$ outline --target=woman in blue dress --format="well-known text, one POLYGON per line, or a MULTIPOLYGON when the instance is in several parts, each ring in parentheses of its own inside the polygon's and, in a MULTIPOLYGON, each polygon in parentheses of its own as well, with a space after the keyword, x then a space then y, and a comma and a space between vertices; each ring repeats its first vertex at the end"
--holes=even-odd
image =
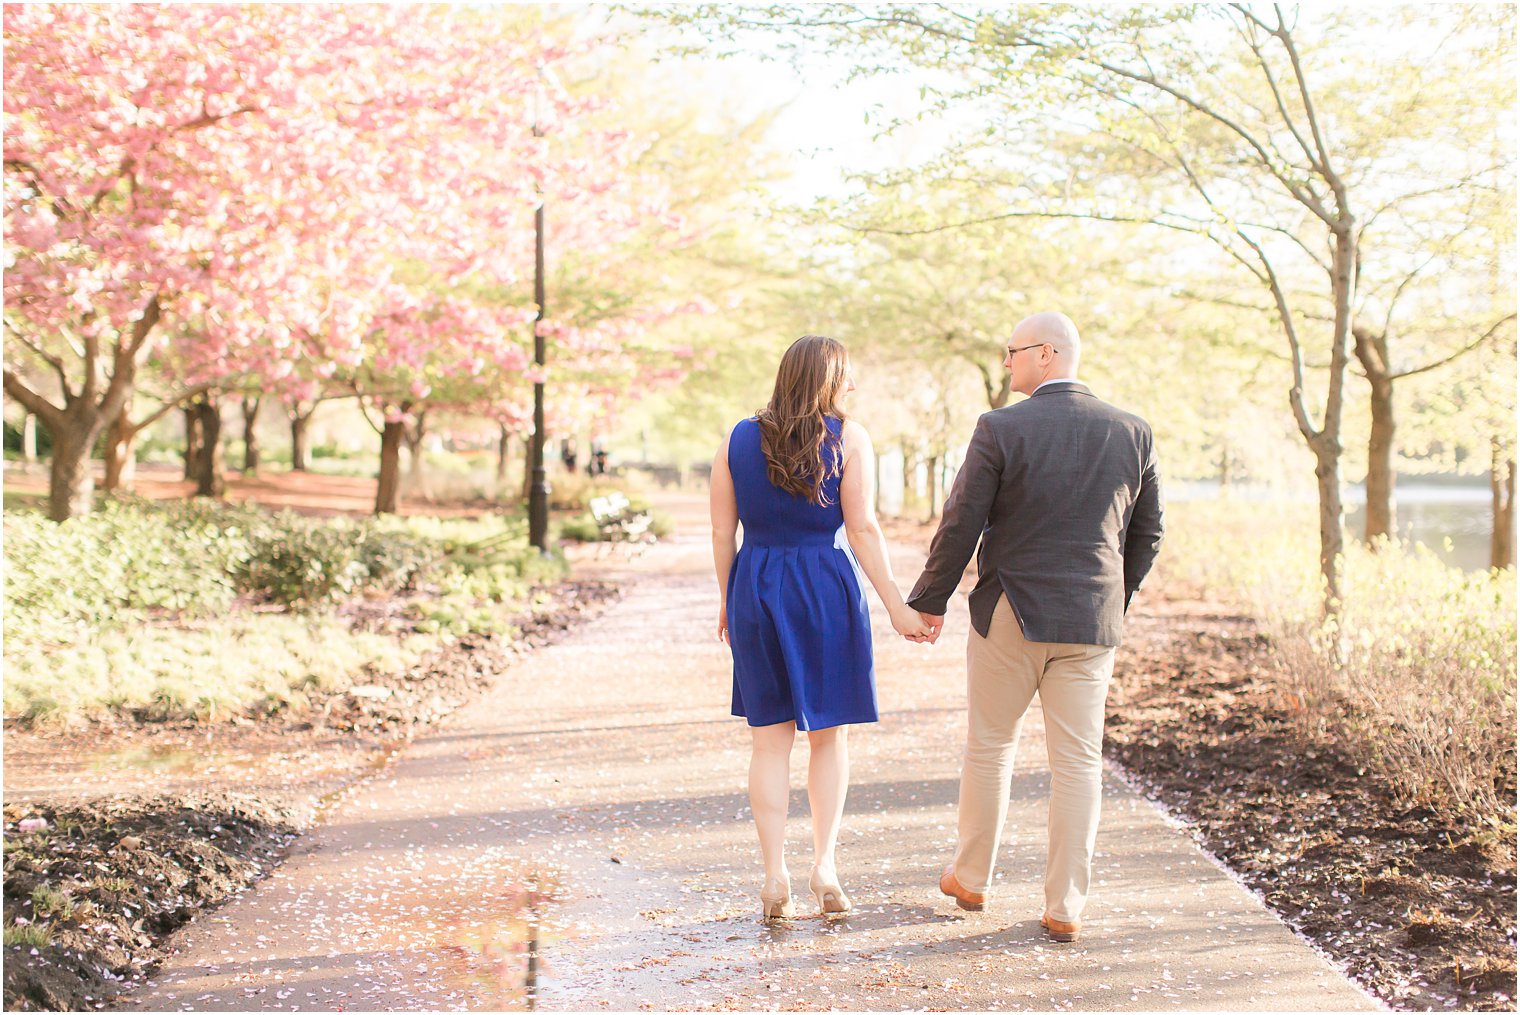
POLYGON ((905 602, 892 576, 884 539, 874 513, 874 451, 864 427, 845 418, 840 402, 853 387, 845 346, 830 337, 803 336, 782 357, 770 403, 756 415, 735 425, 714 458, 711 489, 714 559, 721 595, 717 636, 730 644, 733 660, 733 714, 746 718, 752 733, 749 794, 764 866, 763 910, 766 920, 795 914, 783 846, 789 789, 789 756, 798 730, 806 731, 810 742, 808 790, 813 822, 814 860, 808 886, 824 915, 848 912, 851 904, 836 875, 835 847, 848 785, 847 726, 877 721, 870 620, 863 588, 862 571, 889 612, 895 631, 913 640, 926 640, 930 630, 905 602))

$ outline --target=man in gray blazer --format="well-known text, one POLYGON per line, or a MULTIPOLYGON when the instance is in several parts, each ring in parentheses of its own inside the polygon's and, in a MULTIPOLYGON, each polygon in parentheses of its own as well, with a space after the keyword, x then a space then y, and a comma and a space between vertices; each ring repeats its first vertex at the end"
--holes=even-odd
POLYGON ((1042 700, 1051 775, 1044 927, 1054 940, 1076 941, 1088 892, 1100 803, 1104 706, 1125 611, 1155 560, 1162 538, 1162 503, 1152 431, 1145 421, 1099 400, 1076 378, 1081 344, 1075 325, 1064 314, 1040 313, 1025 319, 1014 329, 1004 364, 1025 401, 981 415, 947 503, 924 570, 907 602, 923 615, 937 641, 947 605, 979 540, 978 580, 969 598, 972 628, 968 638, 968 734, 960 790, 958 851, 941 879, 941 890, 965 909, 984 909, 1006 812, 1017 740, 1023 716, 1036 692, 1042 700))

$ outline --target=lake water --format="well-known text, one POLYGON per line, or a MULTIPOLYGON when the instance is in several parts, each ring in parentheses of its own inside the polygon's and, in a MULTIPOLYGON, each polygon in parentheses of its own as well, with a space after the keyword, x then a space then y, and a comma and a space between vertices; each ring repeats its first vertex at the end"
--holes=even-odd
MULTIPOLYGON (((1401 482, 1396 488, 1396 527, 1399 538, 1406 541, 1424 543, 1449 564, 1467 570, 1486 570, 1489 565, 1492 506, 1488 486, 1446 486, 1401 482)), ((1346 528, 1350 536, 1360 538, 1365 524, 1365 490, 1359 484, 1345 490, 1346 528)), ((1218 485, 1206 483, 1180 483, 1167 487, 1167 498, 1179 500, 1212 499, 1218 495, 1218 485)), ((1264 488, 1236 487, 1231 489, 1231 498, 1249 501, 1289 500, 1281 491, 1264 488)), ((1313 503, 1312 495, 1303 499, 1308 503, 1313 503)))

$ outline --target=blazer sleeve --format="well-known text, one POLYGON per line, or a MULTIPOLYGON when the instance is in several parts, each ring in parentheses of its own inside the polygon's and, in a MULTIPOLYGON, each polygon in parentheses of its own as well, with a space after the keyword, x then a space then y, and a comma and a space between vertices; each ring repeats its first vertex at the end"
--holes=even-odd
POLYGON ((1124 546, 1125 609, 1151 569, 1163 539, 1163 503, 1153 436, 1146 431, 1143 450, 1145 461, 1142 470, 1140 487, 1127 530, 1124 546))
POLYGON ((943 616, 985 528, 992 505, 1001 484, 1004 457, 984 416, 978 423, 944 509, 941 522, 932 541, 925 567, 907 600, 909 606, 931 616, 943 616))

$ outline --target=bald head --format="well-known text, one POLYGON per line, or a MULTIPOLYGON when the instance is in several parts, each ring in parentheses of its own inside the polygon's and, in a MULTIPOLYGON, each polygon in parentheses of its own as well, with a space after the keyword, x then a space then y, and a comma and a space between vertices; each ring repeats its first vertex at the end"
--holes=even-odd
POLYGON ((1014 337, 1019 340, 1017 344, 1034 343, 1049 343, 1057 352, 1069 355, 1072 361, 1074 374, 1075 361, 1080 355, 1080 337, 1074 322, 1064 314, 1057 312, 1042 312, 1024 318, 1015 328, 1014 337))
POLYGON ((1012 375, 1012 389, 1029 395, 1042 383, 1053 379, 1076 379, 1081 350, 1080 336, 1073 321, 1064 314, 1057 312, 1042 312, 1024 318, 1014 329, 1009 345, 1009 357, 1005 362, 1012 375))

